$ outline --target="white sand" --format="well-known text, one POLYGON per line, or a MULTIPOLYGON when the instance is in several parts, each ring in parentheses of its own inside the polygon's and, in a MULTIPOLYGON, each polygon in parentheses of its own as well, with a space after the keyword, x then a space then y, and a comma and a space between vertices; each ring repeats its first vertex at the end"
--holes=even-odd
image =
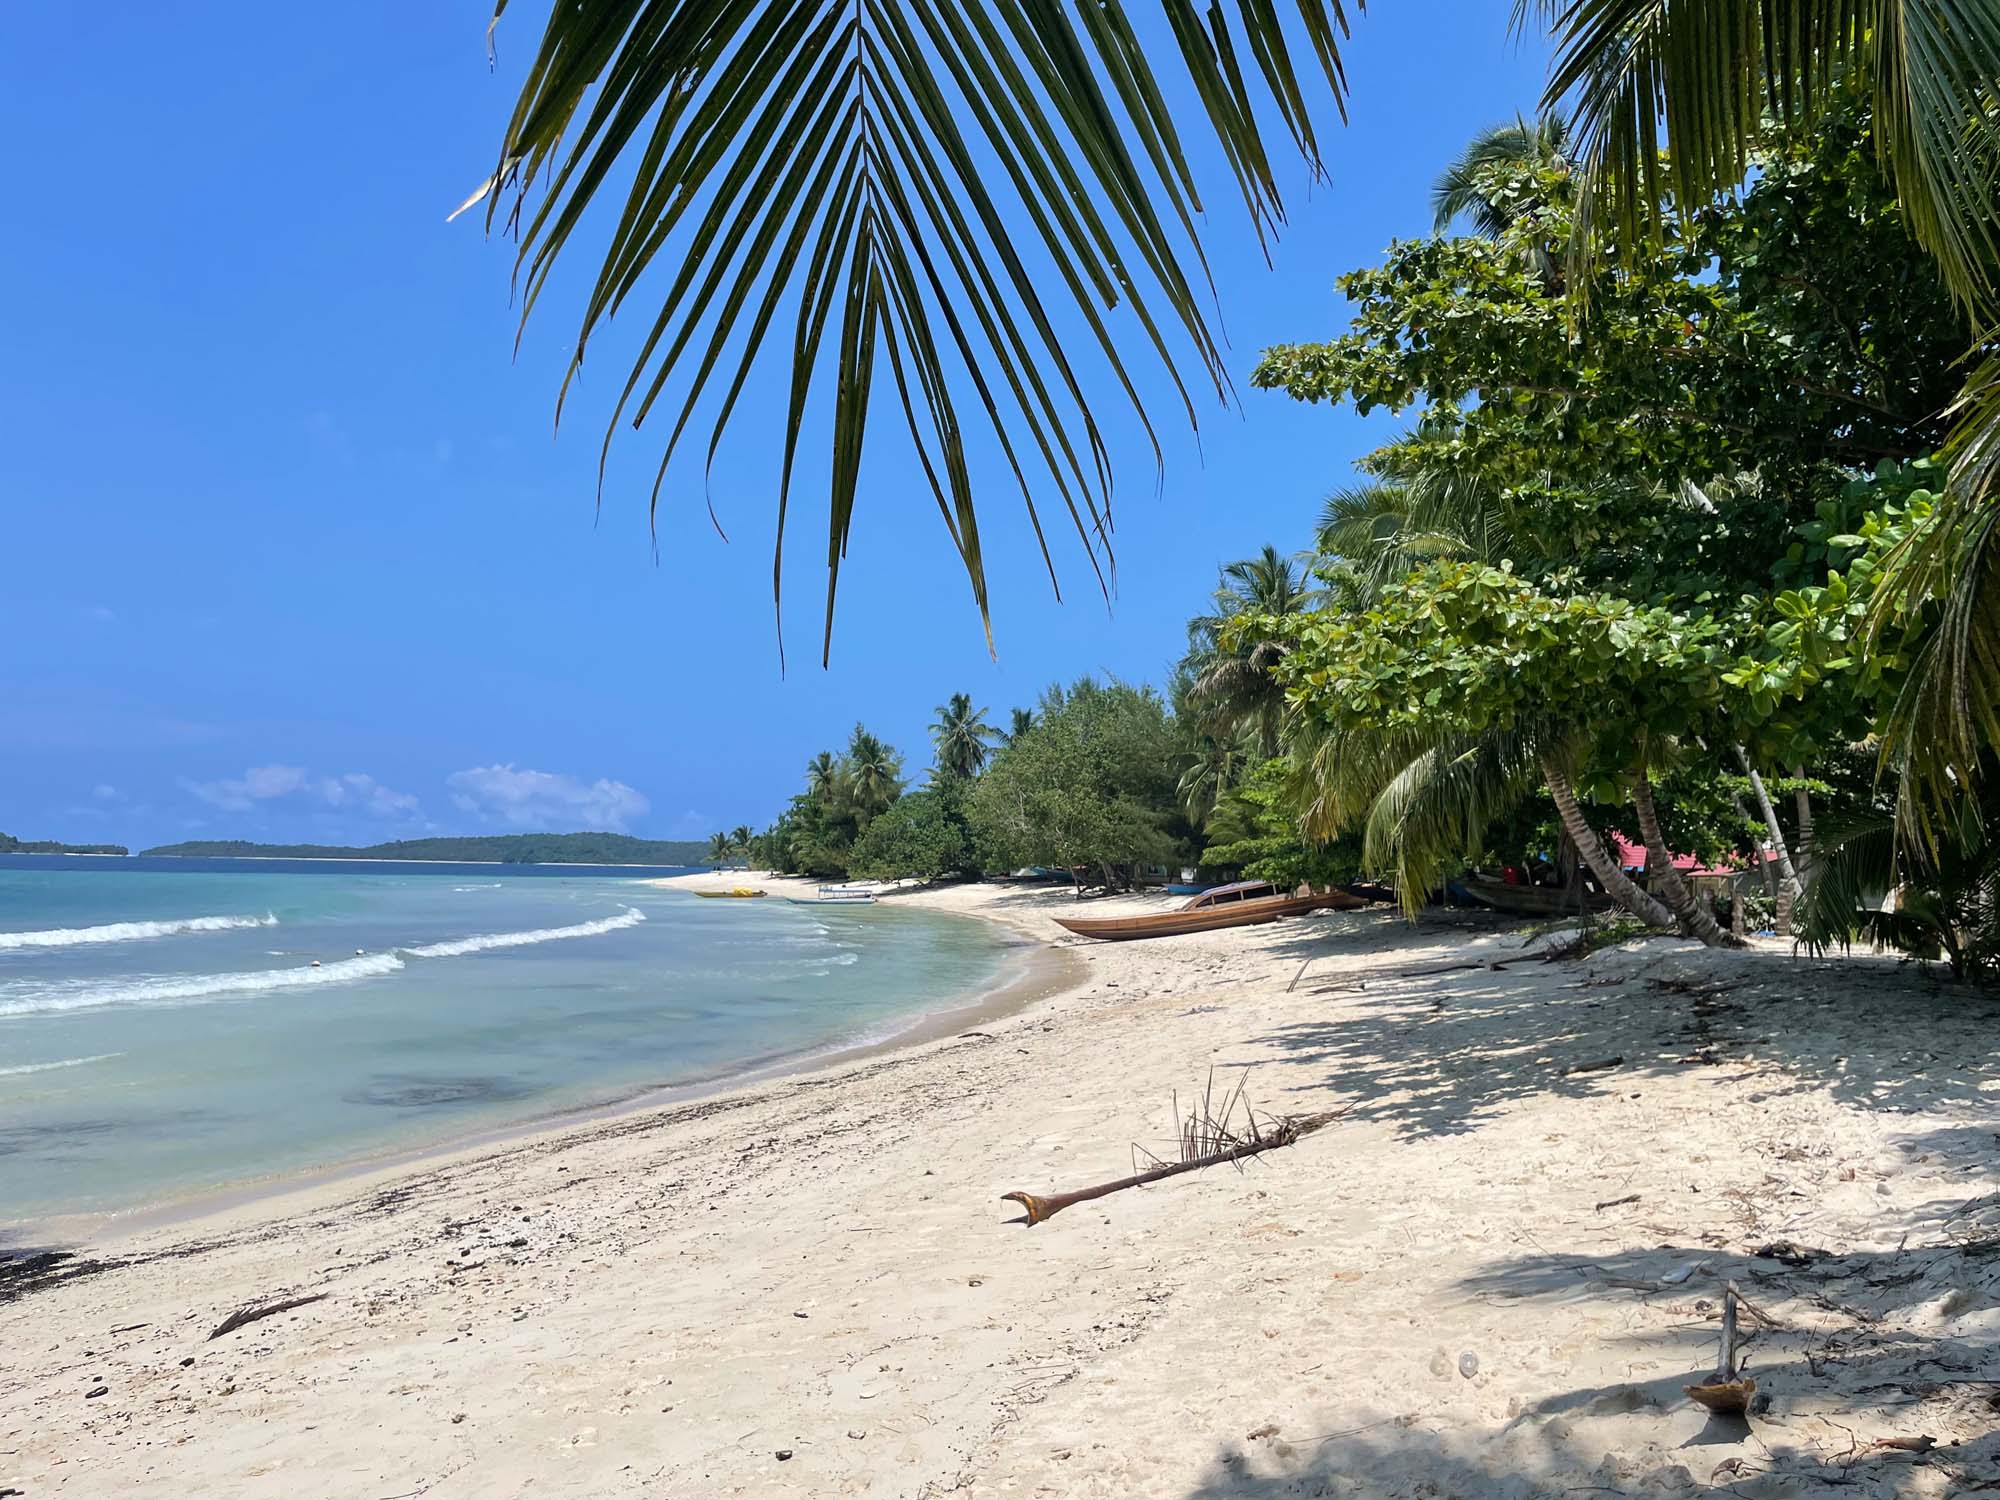
MULTIPOLYGON (((828 1495, 1293 1496, 1745 1495, 1942 1496, 2000 1482, 2000 1254, 1965 1253, 1996 1234, 2000 1007, 1877 959, 1822 963, 1656 942, 1567 965, 1522 956, 1520 935, 1471 918, 1416 927, 1371 911, 1135 945, 1077 945, 1083 983, 978 1030, 699 1103, 635 1113, 373 1179, 330 1183, 92 1248, 124 1264, 0 1305, 0 1483, 28 1496, 352 1497, 828 1495), (1075 1188, 1132 1171, 1132 1142, 1170 1150, 1171 1103, 1248 1065, 1250 1098, 1272 1114, 1348 1108, 1342 1121, 1240 1173, 1223 1168, 1078 1206, 1031 1230, 1008 1224, 1002 1191, 1075 1188), (1706 1422, 1680 1388, 1715 1363, 1720 1290, 1729 1277, 1785 1330, 1757 1337, 1746 1356, 1771 1404, 1745 1431, 1706 1422), (207 1331, 243 1303, 320 1292, 326 1299, 207 1342, 207 1331), (1751 1252, 1781 1239, 1822 1253, 1801 1270, 1751 1252), (1942 1445, 1924 1457, 1866 1445, 1921 1433, 1942 1445)), ((999 918, 1047 938, 1066 895, 980 887, 896 897, 999 918)))

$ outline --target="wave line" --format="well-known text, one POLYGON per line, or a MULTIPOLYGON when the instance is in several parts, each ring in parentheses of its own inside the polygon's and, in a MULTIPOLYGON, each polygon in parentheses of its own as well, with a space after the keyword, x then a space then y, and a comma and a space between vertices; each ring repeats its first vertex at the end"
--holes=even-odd
POLYGON ((57 948, 148 939, 191 933, 277 926, 278 918, 268 912, 264 917, 223 915, 170 920, 120 922, 89 927, 18 932, 0 932, 0 951, 36 948, 57 948))
POLYGON ((646 920, 644 913, 628 906, 621 914, 570 926, 481 935, 426 945, 405 948, 399 951, 421 958, 434 958, 458 956, 501 948, 598 935, 638 924, 646 920))

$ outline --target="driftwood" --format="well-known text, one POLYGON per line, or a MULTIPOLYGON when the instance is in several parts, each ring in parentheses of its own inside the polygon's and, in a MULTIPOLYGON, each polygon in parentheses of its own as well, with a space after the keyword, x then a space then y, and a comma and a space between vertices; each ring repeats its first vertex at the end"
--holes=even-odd
POLYGON ((212 1341, 253 1322, 326 1299, 329 1294, 322 1293, 282 1300, 274 1303, 248 1305, 231 1314, 208 1335, 208 1341, 212 1341))
POLYGON ((1220 1117, 1209 1109, 1213 1081, 1198 1110, 1193 1110, 1180 1126, 1180 1160, 1159 1164, 1130 1176, 1067 1193, 1046 1195, 1017 1191, 1002 1194, 1002 1200, 1019 1203, 1026 1212, 1016 1222, 1029 1226, 1043 1222, 1067 1207, 1211 1166, 1238 1163, 1291 1144, 1342 1116, 1344 1110, 1260 1122, 1243 1098, 1242 1084, 1227 1098, 1220 1117), (1243 1104, 1246 1125, 1238 1131, 1229 1122, 1238 1104, 1243 1104))
POLYGON ((1622 1066, 1626 1060, 1622 1055, 1615 1055, 1610 1057, 1566 1065, 1558 1071, 1560 1076, 1605 1070, 1622 1066))
POLYGON ((1721 1360, 1709 1380, 1684 1387, 1688 1396, 1712 1412, 1726 1416, 1747 1417, 1750 1402, 1756 1391, 1755 1379, 1737 1373, 1737 1321, 1739 1297, 1734 1281, 1727 1284, 1724 1296, 1721 1360))

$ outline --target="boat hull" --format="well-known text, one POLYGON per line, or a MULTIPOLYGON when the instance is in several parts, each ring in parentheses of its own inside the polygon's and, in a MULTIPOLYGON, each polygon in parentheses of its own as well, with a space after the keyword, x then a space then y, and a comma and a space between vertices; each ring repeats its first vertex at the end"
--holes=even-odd
POLYGON ((792 904, 811 907, 824 906, 854 906, 875 904, 875 898, 871 896, 851 896, 847 897, 835 897, 813 898, 791 897, 785 898, 792 904))
POLYGON ((1054 918, 1058 925, 1079 936, 1107 941, 1123 941, 1162 937, 1264 923, 1320 909, 1351 910, 1366 906, 1366 900, 1337 890, 1319 895, 1248 901, 1190 911, 1185 910, 1116 918, 1054 918))
MULTIPOLYGON (((1458 882, 1463 891, 1476 902, 1491 909, 1515 915, 1556 916, 1574 913, 1579 908, 1576 896, 1561 888, 1518 885, 1476 876, 1465 876, 1458 882)), ((1582 903, 1585 910, 1596 912, 1609 909, 1612 904, 1608 898, 1591 893, 1585 895, 1582 903)))

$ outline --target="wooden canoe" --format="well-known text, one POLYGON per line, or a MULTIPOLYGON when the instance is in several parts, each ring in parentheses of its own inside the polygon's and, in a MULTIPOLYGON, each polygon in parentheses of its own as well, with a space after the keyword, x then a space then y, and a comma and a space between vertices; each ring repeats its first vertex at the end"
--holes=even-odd
MULTIPOLYGON (((1558 916, 1576 912, 1578 908, 1577 894, 1563 888, 1512 884, 1494 878, 1467 873, 1459 883, 1466 894, 1480 904, 1502 912, 1520 915, 1558 916)), ((1584 909, 1595 912, 1609 909, 1613 902, 1600 893, 1587 891, 1582 894, 1584 909)))
POLYGON ((1058 925, 1079 936, 1110 941, 1136 940, 1265 923, 1319 909, 1350 910, 1365 906, 1367 901, 1340 890, 1302 897, 1278 896, 1149 914, 1114 918, 1055 918, 1058 925))
POLYGON ((759 898, 767 894, 761 889, 739 888, 724 891, 700 890, 694 893, 701 897, 712 899, 732 898, 736 899, 759 898))

